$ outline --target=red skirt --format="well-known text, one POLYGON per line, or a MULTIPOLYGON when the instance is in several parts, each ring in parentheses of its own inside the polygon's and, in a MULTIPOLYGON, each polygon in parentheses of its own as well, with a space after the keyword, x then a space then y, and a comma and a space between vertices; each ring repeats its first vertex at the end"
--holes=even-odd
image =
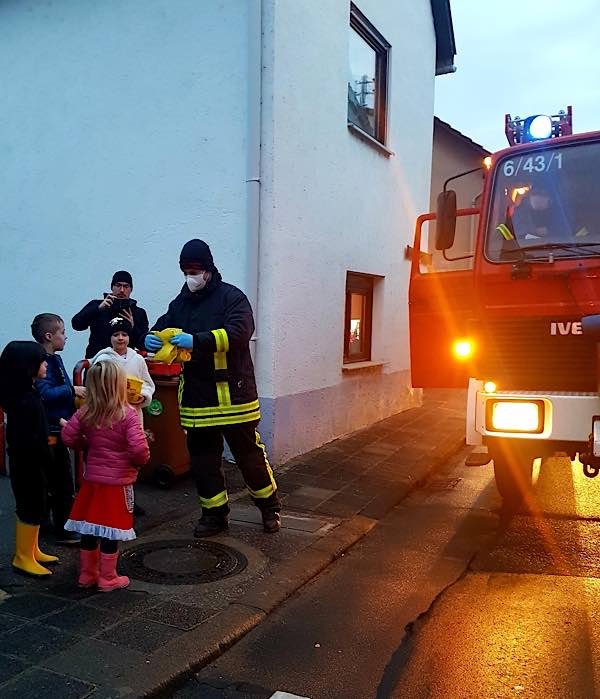
POLYGON ((137 538, 133 526, 133 512, 134 500, 133 485, 112 485, 93 483, 84 480, 72 506, 70 516, 65 525, 66 530, 78 532, 83 535, 88 535, 115 540, 131 540, 137 538))

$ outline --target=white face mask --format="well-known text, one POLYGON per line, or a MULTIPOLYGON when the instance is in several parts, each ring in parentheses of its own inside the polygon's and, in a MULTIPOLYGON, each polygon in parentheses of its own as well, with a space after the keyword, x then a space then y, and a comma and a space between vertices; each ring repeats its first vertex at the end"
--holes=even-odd
POLYGON ((196 275, 186 275, 185 278, 188 289, 193 293, 203 289, 208 281, 208 277, 207 273, 203 272, 196 275))

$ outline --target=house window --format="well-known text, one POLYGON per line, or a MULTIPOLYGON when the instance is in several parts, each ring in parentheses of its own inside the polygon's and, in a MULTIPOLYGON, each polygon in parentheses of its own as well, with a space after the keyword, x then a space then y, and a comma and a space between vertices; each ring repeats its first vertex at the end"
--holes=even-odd
POLYGON ((385 145, 386 141, 386 131, 388 56, 391 46, 355 5, 351 2, 350 17, 348 107, 348 123, 385 145))
POLYGON ((373 302, 373 290, 374 280, 373 276, 352 272, 347 272, 346 282, 344 348, 344 363, 371 361, 371 338, 373 302))

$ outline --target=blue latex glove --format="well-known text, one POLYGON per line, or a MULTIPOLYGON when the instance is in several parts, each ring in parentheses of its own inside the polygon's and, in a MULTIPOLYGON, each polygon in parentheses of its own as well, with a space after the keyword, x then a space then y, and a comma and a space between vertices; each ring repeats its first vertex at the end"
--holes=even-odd
POLYGON ((155 335, 148 334, 145 339, 144 344, 146 349, 151 352, 157 352, 163 345, 163 341, 155 335))
POLYGON ((176 335, 170 340, 171 344, 172 344, 180 349, 191 350, 193 349, 193 335, 186 333, 181 333, 176 335))

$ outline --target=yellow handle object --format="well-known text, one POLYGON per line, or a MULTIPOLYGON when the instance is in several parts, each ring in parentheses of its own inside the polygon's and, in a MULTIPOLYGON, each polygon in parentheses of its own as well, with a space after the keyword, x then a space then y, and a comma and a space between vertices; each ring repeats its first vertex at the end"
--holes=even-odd
POLYGON ((134 402, 138 401, 141 396, 141 391, 143 387, 143 381, 136 377, 127 376, 127 396, 129 402, 134 402))
POLYGON ((188 350, 180 349, 173 345, 170 341, 174 336, 183 332, 183 329, 173 328, 168 328, 161 331, 151 332, 163 341, 163 345, 154 355, 153 360, 167 364, 171 364, 175 362, 184 362, 191 360, 191 354, 188 350))

